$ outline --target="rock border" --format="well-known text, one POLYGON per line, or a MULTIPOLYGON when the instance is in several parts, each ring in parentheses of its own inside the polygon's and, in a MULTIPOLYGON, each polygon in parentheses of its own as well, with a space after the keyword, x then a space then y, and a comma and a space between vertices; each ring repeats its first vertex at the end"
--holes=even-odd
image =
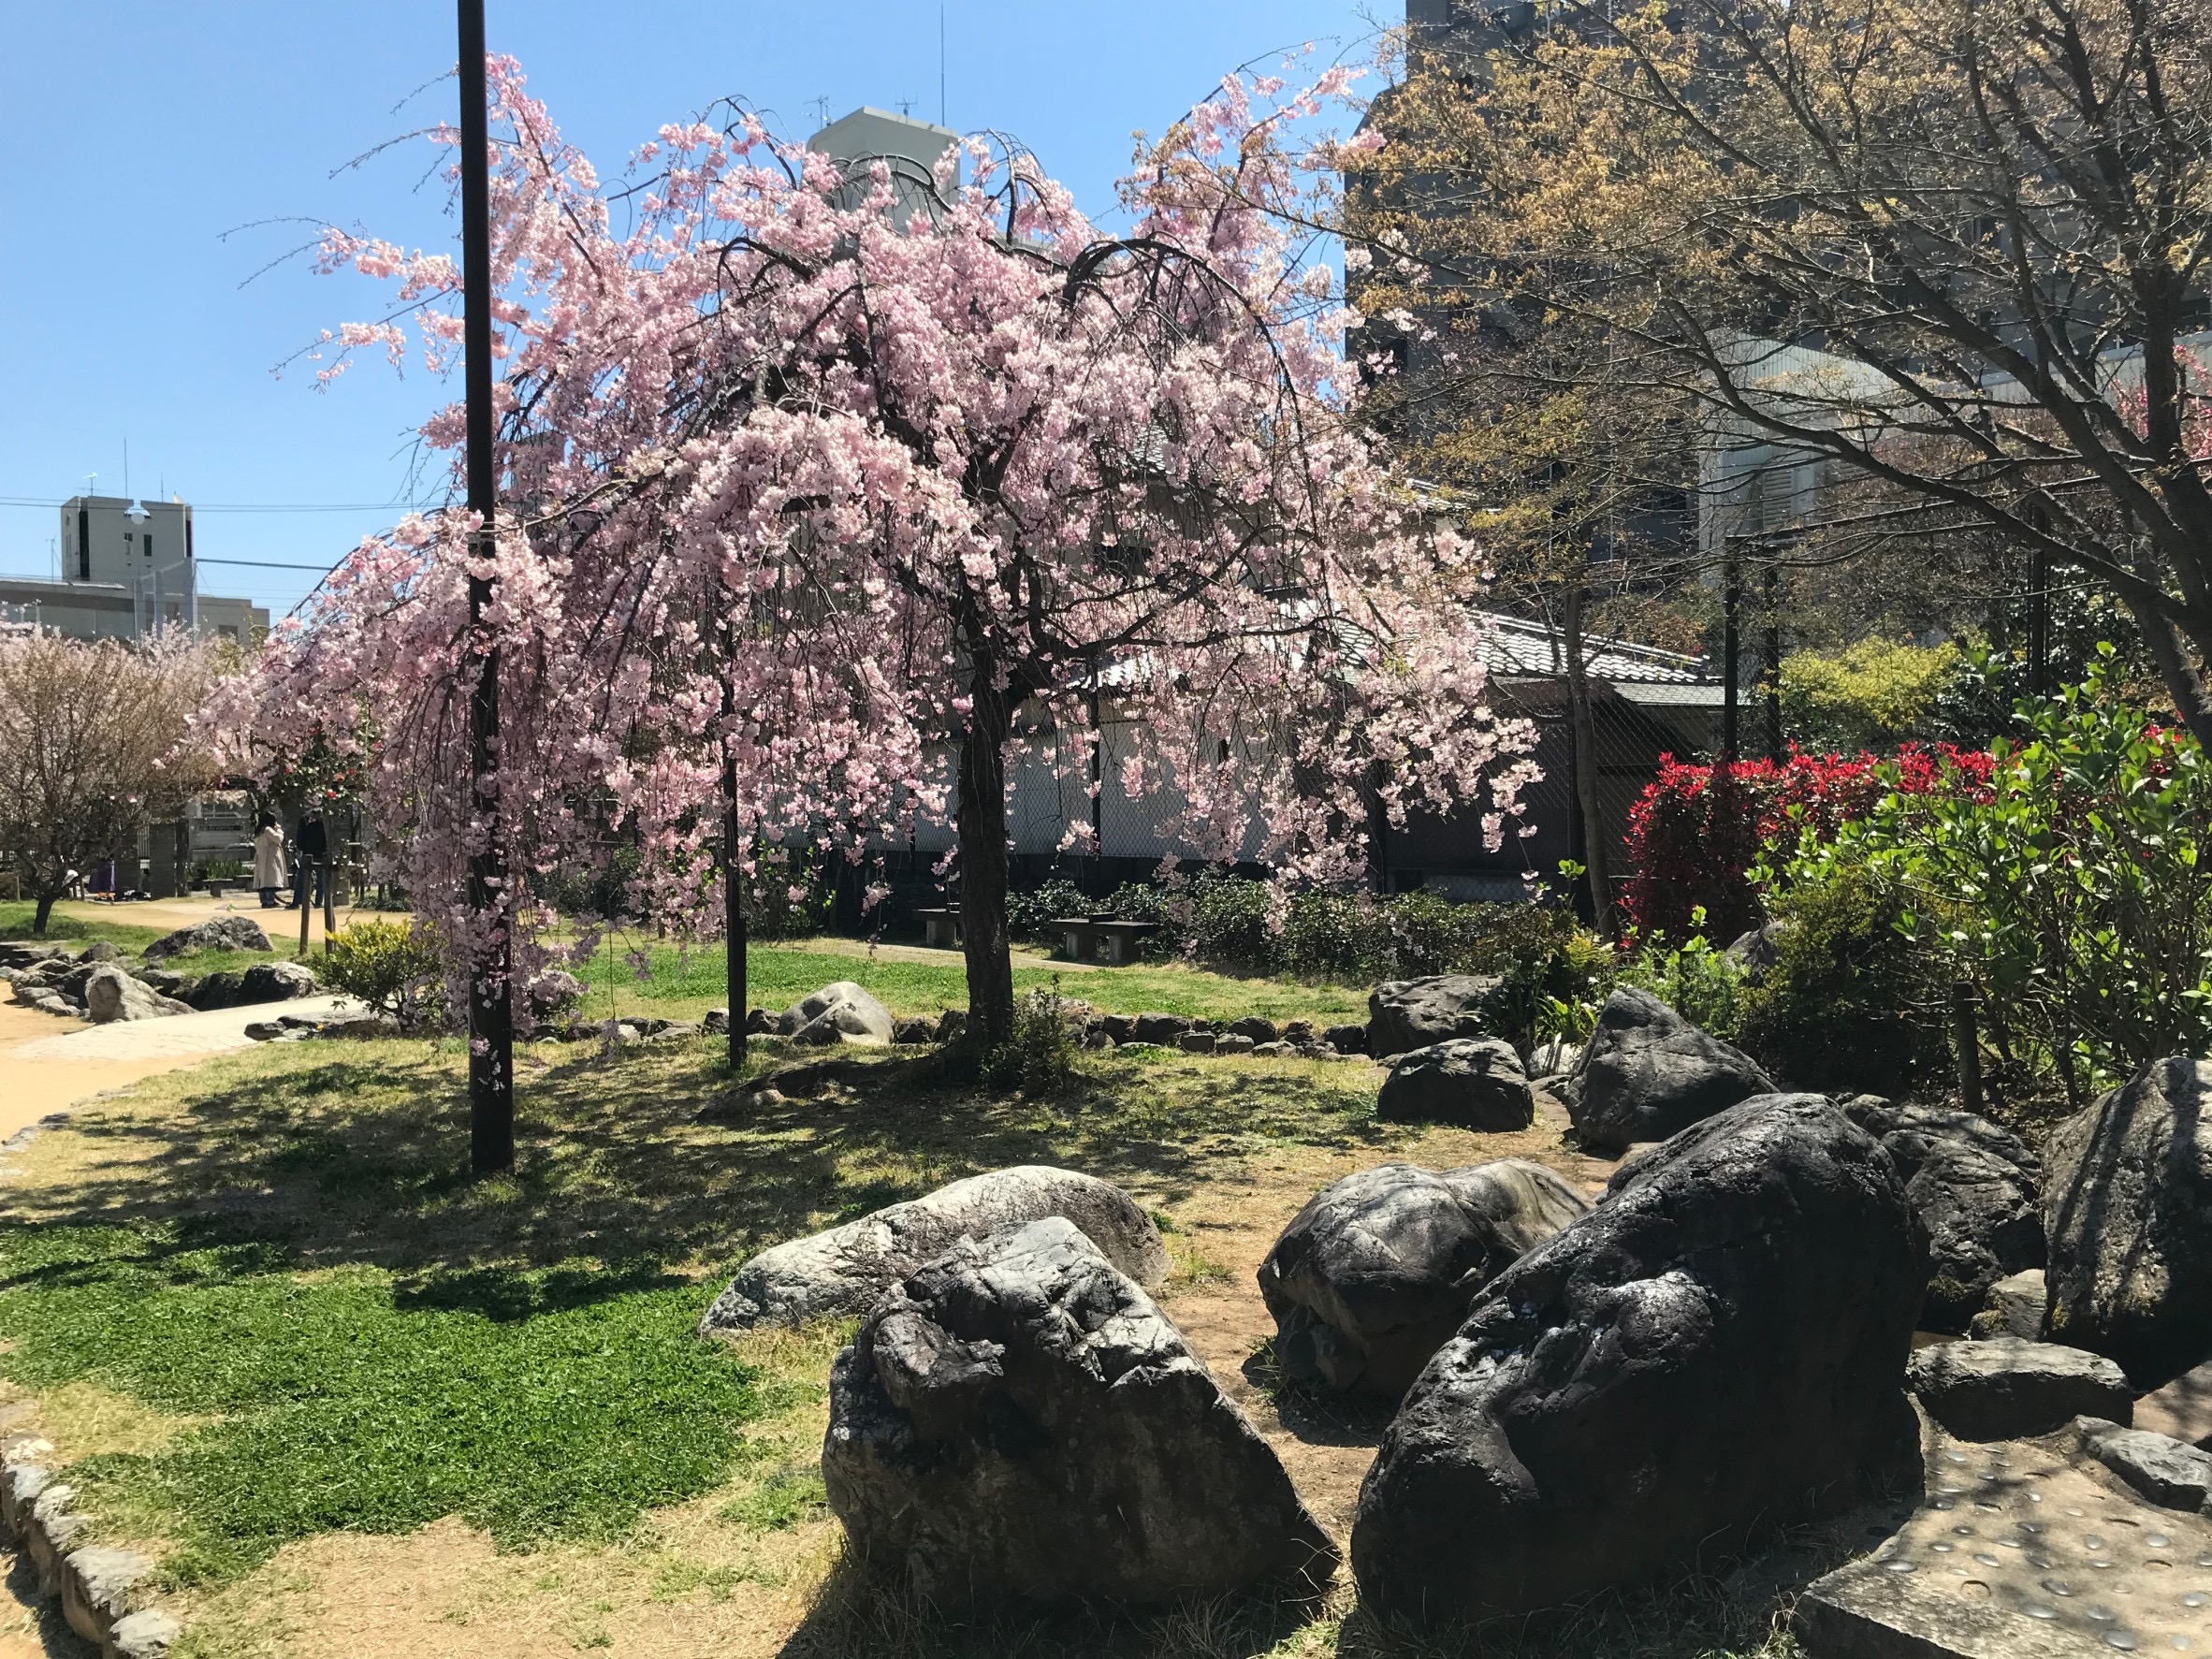
POLYGON ((91 1521, 74 1508, 75 1489, 39 1460, 53 1451, 51 1442, 33 1434, 18 1434, 0 1448, 0 1536, 25 1554, 34 1569, 40 1596, 59 1602, 62 1616, 72 1631, 97 1649, 102 1659, 164 1659, 182 1632, 182 1620, 152 1600, 158 1571, 153 1562, 135 1551, 96 1544, 70 1547, 91 1521))

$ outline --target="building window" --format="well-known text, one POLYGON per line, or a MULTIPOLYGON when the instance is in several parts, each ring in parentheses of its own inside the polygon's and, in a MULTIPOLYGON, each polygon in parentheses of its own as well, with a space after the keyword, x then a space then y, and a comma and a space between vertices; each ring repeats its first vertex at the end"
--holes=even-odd
POLYGON ((90 582, 92 575, 92 568, 88 509, 80 506, 78 520, 79 580, 90 582))

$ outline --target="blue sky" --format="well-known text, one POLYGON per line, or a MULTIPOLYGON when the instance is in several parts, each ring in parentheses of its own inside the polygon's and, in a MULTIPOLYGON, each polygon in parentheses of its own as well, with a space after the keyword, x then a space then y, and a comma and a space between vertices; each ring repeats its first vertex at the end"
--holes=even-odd
MULTIPOLYGON (((361 228, 410 244, 451 245, 458 234, 440 182, 419 184, 429 147, 401 146, 350 170, 343 165, 379 143, 451 114, 453 81, 435 81, 454 60, 451 0, 0 0, 0 217, 7 242, 0 266, 0 502, 54 502, 96 482, 108 493, 134 495, 177 492, 197 504, 201 558, 327 564, 406 499, 411 429, 451 392, 415 368, 397 379, 377 360, 361 362, 326 392, 302 367, 272 378, 271 369, 337 323, 378 314, 375 292, 358 279, 317 278, 303 260, 254 274, 312 232, 287 216, 361 228), (217 511, 298 504, 347 506, 345 512, 217 511)), ((639 141, 728 94, 748 97, 795 136, 862 103, 938 116, 939 9, 935 0, 666 8, 551 0, 488 0, 491 48, 516 54, 556 118, 611 177, 639 141)), ((954 128, 999 127, 1029 145, 1094 214, 1108 210, 1136 127, 1157 132, 1236 65, 1313 39, 1323 55, 1368 56, 1375 22, 1403 16, 1390 0, 946 0, 945 114, 954 128)), ((50 575, 53 508, 0 504, 0 571, 50 575)), ((281 614, 313 584, 313 573, 209 565, 202 590, 245 594, 281 614)))

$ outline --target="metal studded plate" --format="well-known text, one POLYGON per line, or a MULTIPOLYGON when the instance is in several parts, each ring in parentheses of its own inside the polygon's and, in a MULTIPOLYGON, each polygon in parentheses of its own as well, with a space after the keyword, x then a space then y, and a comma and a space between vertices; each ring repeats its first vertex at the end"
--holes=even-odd
POLYGON ((1799 1638, 1816 1659, 2064 1659, 2125 1652, 2212 1655, 2212 1526, 2200 1517, 2149 1506, 2097 1465, 2074 1462, 2066 1435, 2037 1442, 1969 1443, 1931 1431, 1927 1497, 1906 1523, 1870 1555, 1816 1581, 1806 1590, 1796 1611, 1799 1638))

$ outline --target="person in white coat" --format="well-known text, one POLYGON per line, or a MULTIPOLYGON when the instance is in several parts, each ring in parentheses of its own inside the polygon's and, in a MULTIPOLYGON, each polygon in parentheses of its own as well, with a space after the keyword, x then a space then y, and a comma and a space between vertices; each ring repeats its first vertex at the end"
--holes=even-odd
POLYGON ((279 909, 277 895, 287 884, 284 833, 271 814, 264 813, 259 818, 255 842, 255 883, 259 892, 262 909, 279 909))

